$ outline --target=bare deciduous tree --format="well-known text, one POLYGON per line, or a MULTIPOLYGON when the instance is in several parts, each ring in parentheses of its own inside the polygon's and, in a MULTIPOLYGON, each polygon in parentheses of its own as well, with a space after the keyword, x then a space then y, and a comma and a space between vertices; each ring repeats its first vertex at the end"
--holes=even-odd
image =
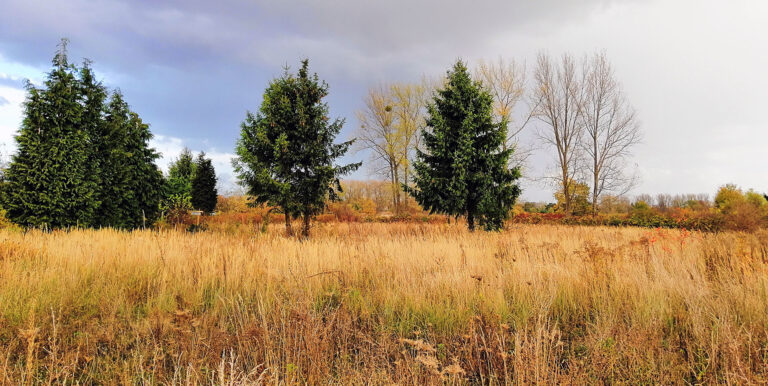
POLYGON ((581 113, 584 96, 584 90, 577 72, 575 62, 572 56, 566 54, 561 57, 560 63, 553 63, 548 55, 543 53, 538 55, 535 73, 535 88, 532 96, 535 102, 534 116, 547 126, 538 133, 542 141, 556 150, 557 156, 557 171, 553 177, 564 195, 563 202, 565 211, 570 213, 572 206, 572 200, 574 185, 579 182, 577 178, 581 153, 580 143, 583 131, 584 121, 581 117, 581 113))
POLYGON ((514 148, 515 151, 510 158, 511 167, 522 167, 532 152, 530 148, 521 146, 519 136, 532 117, 534 109, 528 108, 527 115, 518 123, 514 121, 513 114, 518 103, 522 100, 525 93, 526 75, 525 66, 512 59, 507 61, 500 57, 497 62, 486 62, 481 60, 475 70, 475 78, 483 83, 488 89, 494 99, 494 113, 499 120, 506 120, 508 124, 508 132, 503 149, 514 148))
POLYGON ((371 150, 375 173, 386 176, 391 184, 393 211, 400 212, 402 205, 402 186, 410 183, 411 161, 419 145, 420 135, 419 130, 423 125, 428 85, 423 81, 421 84, 396 84, 381 86, 370 90, 365 100, 365 108, 357 113, 361 126, 357 134, 358 148, 371 150))
POLYGON ((600 53, 586 59, 583 64, 583 103, 581 111, 581 120, 583 121, 584 135, 581 145, 586 157, 585 167, 592 181, 591 197, 593 214, 597 214, 599 199, 604 192, 619 195, 625 194, 635 185, 636 177, 626 173, 628 157, 632 147, 640 141, 640 128, 635 111, 629 103, 615 78, 613 70, 604 53, 600 53))
POLYGON ((407 186, 410 182, 411 166, 411 161, 415 156, 415 152, 420 144, 420 128, 424 125, 426 100, 426 92, 427 88, 425 84, 395 84, 390 87, 396 116, 396 121, 397 133, 401 141, 402 161, 401 165, 402 171, 402 183, 407 186))
POLYGON ((374 173, 386 176, 391 184, 393 209, 397 211, 400 206, 400 189, 399 184, 400 178, 399 174, 404 160, 403 144, 395 124, 396 114, 394 110, 394 101, 388 87, 380 86, 371 89, 365 99, 365 108, 357 113, 358 118, 361 124, 356 136, 358 149, 366 149, 371 151, 372 164, 374 168, 374 173))

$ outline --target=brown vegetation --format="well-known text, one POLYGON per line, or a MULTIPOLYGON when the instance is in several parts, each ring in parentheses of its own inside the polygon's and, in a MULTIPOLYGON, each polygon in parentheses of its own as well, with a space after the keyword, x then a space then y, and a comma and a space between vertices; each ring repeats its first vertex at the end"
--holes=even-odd
POLYGON ((42 232, 0 231, 0 383, 230 383, 262 381, 272 383, 544 383, 759 383, 768 381, 768 233, 690 233, 686 231, 595 227, 521 226, 499 233, 469 233, 462 225, 318 223, 310 241, 283 237, 281 226, 273 224, 263 233, 242 229, 201 232, 85 230, 42 232))

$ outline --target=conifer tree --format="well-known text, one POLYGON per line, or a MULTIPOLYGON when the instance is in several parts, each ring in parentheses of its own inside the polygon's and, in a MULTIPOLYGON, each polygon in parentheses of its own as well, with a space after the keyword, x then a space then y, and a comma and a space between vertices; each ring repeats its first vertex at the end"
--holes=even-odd
POLYGON ((272 81, 265 92, 262 105, 257 115, 248 112, 245 120, 241 125, 241 136, 236 149, 238 156, 233 163, 242 183, 256 202, 282 207, 285 215, 287 233, 291 233, 291 217, 303 217, 302 236, 309 237, 310 218, 323 210, 327 199, 336 200, 341 189, 339 177, 357 169, 361 163, 356 163, 340 166, 334 164, 336 159, 344 155, 353 141, 333 144, 345 121, 339 118, 329 123, 328 106, 322 99, 328 95, 328 84, 320 81, 317 75, 309 75, 308 61, 304 60, 297 76, 287 71, 279 78, 272 81))
POLYGON ((3 187, 3 203, 11 220, 23 226, 43 226, 53 228, 75 226, 108 226, 131 229, 151 222, 158 212, 162 175, 155 164, 158 154, 147 145, 152 136, 146 124, 130 110, 119 92, 115 92, 107 103, 108 90, 96 79, 87 59, 80 69, 68 63, 66 52, 66 40, 62 40, 62 45, 53 62, 54 69, 49 73, 44 88, 37 88, 28 83, 27 88, 29 94, 25 106, 25 116, 17 138, 18 150, 9 167, 3 187))
POLYGON ((102 143, 106 144, 106 150, 102 157, 102 194, 104 198, 100 207, 101 221, 104 226, 128 229, 138 228, 150 223, 157 217, 163 186, 162 174, 154 162, 160 155, 148 145, 152 137, 148 127, 128 105, 119 91, 115 91, 110 98, 106 116, 104 121, 102 143))
POLYGON ((102 180, 104 163, 108 156, 109 150, 114 144, 107 142, 108 137, 105 132, 104 118, 108 91, 102 83, 97 81, 89 60, 85 60, 79 71, 79 78, 80 92, 83 99, 83 109, 80 124, 81 129, 85 131, 88 137, 88 157, 86 178, 97 186, 94 198, 95 211, 92 226, 106 225, 102 220, 104 216, 101 207, 103 203, 109 205, 109 196, 105 196, 102 192, 106 186, 105 182, 102 180))
POLYGON ((172 196, 188 197, 191 198, 191 193, 192 187, 191 182, 194 176, 196 166, 191 150, 185 147, 177 159, 170 164, 165 189, 165 197, 168 198, 172 196))
POLYGON ((415 188, 404 187, 420 205, 432 213, 436 212, 454 216, 465 216, 470 230, 474 230, 476 221, 487 230, 499 230, 521 191, 515 182, 521 176, 518 168, 509 169, 507 165, 512 149, 503 150, 506 133, 507 121, 494 122, 492 98, 479 82, 473 82, 464 64, 459 60, 448 74, 445 87, 437 92, 432 103, 428 107, 428 119, 422 133, 424 151, 418 150, 414 178, 415 188))
POLYGON ((109 101, 104 121, 101 127, 101 135, 98 142, 98 152, 101 164, 101 187, 100 194, 102 198, 98 211, 98 215, 101 225, 121 228, 125 226, 124 222, 128 214, 124 209, 127 204, 127 199, 129 183, 129 176, 125 171, 127 160, 127 155, 124 143, 126 138, 129 118, 129 109, 120 92, 114 92, 109 101))
POLYGON ((205 153, 201 152, 198 156, 195 163, 195 173, 191 183, 191 203, 194 208, 207 212, 211 212, 215 210, 218 198, 216 186, 217 180, 215 172, 211 159, 205 157, 205 153))
POLYGON ((22 125, 16 139, 18 148, 7 171, 4 199, 4 205, 9 218, 18 224, 29 226, 63 227, 92 225, 97 204, 97 185, 89 175, 93 169, 88 163, 91 159, 89 132, 83 126, 84 112, 86 103, 76 69, 68 63, 65 39, 53 61, 54 68, 48 73, 44 88, 37 88, 28 82, 26 86, 29 95, 25 103, 22 125))
POLYGON ((155 163, 159 156, 156 150, 150 147, 149 143, 153 136, 149 129, 149 125, 143 122, 137 113, 129 110, 124 148, 126 161, 123 168, 124 178, 127 182, 125 191, 126 197, 124 208, 125 217, 124 228, 136 228, 150 225, 159 216, 159 204, 163 194, 163 177, 162 173, 155 163))

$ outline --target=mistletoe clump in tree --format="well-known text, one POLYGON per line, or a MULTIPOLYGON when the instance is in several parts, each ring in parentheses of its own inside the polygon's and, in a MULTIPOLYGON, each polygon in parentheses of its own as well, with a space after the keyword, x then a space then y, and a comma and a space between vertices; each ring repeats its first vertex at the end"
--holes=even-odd
POLYGON ((340 166, 334 164, 336 159, 344 155, 353 141, 335 144, 334 141, 345 121, 339 119, 329 122, 327 103, 322 102, 328 94, 328 86, 315 75, 309 76, 308 61, 304 60, 297 76, 286 71, 282 76, 272 81, 265 92, 259 113, 255 115, 249 112, 241 126, 241 136, 236 150, 238 157, 233 161, 242 185, 246 187, 255 204, 266 203, 273 206, 278 206, 284 210, 287 234, 292 234, 290 218, 303 217, 302 236, 309 237, 310 218, 324 210, 326 200, 337 200, 341 188, 339 177, 357 169, 361 163, 356 163, 340 166))
POLYGON ((421 132, 425 151, 418 150, 415 166, 415 188, 403 186, 423 208, 430 211, 455 216, 465 216, 469 230, 474 231, 476 221, 486 230, 500 230, 521 191, 515 181, 521 176, 518 168, 508 168, 508 161, 513 149, 504 149, 507 124, 505 120, 494 122, 492 97, 481 84, 472 80, 464 64, 459 60, 448 74, 445 87, 437 92, 432 103, 428 107, 428 117, 425 128, 421 132))
POLYGON ((195 171, 194 176, 191 182, 191 202, 192 206, 205 212, 212 212, 216 207, 218 196, 216 186, 217 180, 214 167, 210 158, 205 158, 205 153, 201 152, 198 156, 195 162, 195 171))

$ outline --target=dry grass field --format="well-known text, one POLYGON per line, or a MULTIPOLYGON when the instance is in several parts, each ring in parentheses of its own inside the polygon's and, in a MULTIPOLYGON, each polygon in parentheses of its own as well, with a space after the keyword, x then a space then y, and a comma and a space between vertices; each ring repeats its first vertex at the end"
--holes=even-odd
POLYGON ((768 233, 690 233, 686 231, 520 225, 501 233, 467 232, 462 225, 396 224, 318 224, 308 242, 281 236, 282 229, 199 232, 87 230, 49 233, 0 231, 0 383, 203 384, 269 384, 600 383, 768 383, 768 233))

